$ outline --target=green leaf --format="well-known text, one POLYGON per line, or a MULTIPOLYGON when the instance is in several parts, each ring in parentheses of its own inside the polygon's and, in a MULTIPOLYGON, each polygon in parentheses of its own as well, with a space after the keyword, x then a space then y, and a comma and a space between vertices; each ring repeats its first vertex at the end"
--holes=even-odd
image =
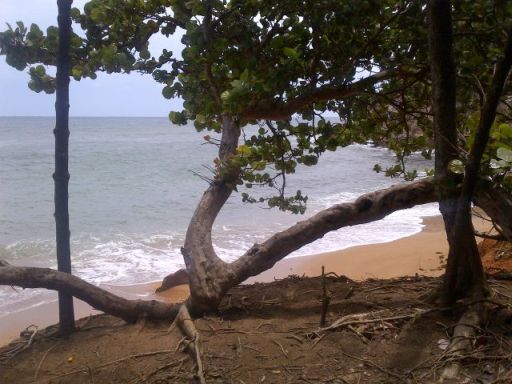
POLYGON ((206 122, 206 118, 205 116, 201 114, 197 114, 195 120, 196 121, 201 124, 205 124, 206 122))
POLYGON ((299 58, 299 53, 294 49, 289 47, 285 47, 284 49, 283 47, 283 52, 287 57, 295 59, 299 58))
POLYGON ((449 163, 448 168, 450 171, 456 174, 463 174, 464 172, 464 165, 461 160, 455 159, 449 163))
POLYGON ((167 86, 162 89, 162 95, 167 99, 171 99, 174 95, 174 93, 172 87, 168 86, 167 86))
POLYGON ((512 150, 510 150, 504 147, 501 147, 497 149, 497 157, 501 159, 510 163, 512 163, 512 150))
POLYGON ((142 50, 139 55, 142 59, 147 60, 151 58, 151 54, 150 54, 149 50, 145 49, 146 50, 142 50))

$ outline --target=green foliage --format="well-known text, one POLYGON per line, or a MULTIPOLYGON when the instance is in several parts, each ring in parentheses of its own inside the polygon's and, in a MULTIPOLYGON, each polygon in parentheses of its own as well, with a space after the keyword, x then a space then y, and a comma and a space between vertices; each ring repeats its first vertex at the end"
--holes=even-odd
MULTIPOLYGON (((151 73, 156 81, 162 84, 162 95, 166 98, 182 97, 184 110, 169 113, 170 120, 179 126, 193 120, 196 130, 221 131, 220 119, 226 113, 240 119, 242 126, 257 124, 257 129, 247 128, 244 141, 228 164, 215 163, 216 176, 226 175, 235 168, 239 177, 232 185, 265 186, 277 189, 277 195, 262 199, 272 206, 301 213, 307 199, 299 193, 289 198, 285 193, 286 175, 295 172, 299 166, 314 166, 322 153, 354 143, 385 145, 397 154, 397 163, 386 169, 377 164, 374 169, 391 177, 416 178, 419 173, 406 167, 407 156, 419 152, 428 160, 432 157, 433 141, 430 87, 425 8, 425 1, 399 0, 325 0, 319 1, 221 0, 90 0, 82 10, 72 9, 73 20, 84 32, 82 37, 74 35, 72 40, 73 76, 76 80, 96 76, 97 71, 151 73), (181 57, 167 50, 153 53, 148 42, 153 34, 172 35, 179 29, 183 33, 181 57), (393 71, 384 80, 362 84, 361 79, 382 71, 393 71), (325 114, 338 115, 336 120, 325 119, 325 114), (275 123, 270 123, 278 112, 282 112, 275 123), (343 90, 355 90, 343 96, 343 90)), ((481 91, 488 83, 504 40, 503 32, 510 24, 512 9, 506 2, 461 0, 454 3, 455 50, 457 59, 460 148, 466 148, 471 142, 482 99, 481 91)), ((23 71, 30 65, 31 89, 50 93, 54 84, 50 76, 37 65, 54 65, 58 37, 55 28, 51 27, 45 33, 36 26, 27 27, 20 23, 0 34, 0 52, 11 66, 23 71)), ((504 185, 510 182, 510 109, 505 102, 483 167, 488 175, 504 185)), ((262 202, 248 194, 241 197, 246 201, 262 202)), ((509 85, 503 100, 508 100, 511 90, 509 85)))

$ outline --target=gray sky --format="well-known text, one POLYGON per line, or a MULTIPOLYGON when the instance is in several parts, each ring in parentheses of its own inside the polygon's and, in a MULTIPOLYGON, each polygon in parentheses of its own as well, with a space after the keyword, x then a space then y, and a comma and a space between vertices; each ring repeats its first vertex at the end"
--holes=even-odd
MULTIPOLYGON (((71 116, 166 116, 170 110, 177 110, 181 108, 181 100, 165 100, 161 94, 162 85, 155 82, 151 76, 133 73, 129 75, 115 75, 99 74, 96 80, 71 81, 70 112, 71 116)), ((40 94, 30 91, 27 85, 29 80, 28 69, 24 71, 18 71, 5 63, 5 56, 0 56, 0 116, 52 116, 54 112, 55 95, 40 94)), ((0 0, 0 31, 7 29, 6 22, 13 24, 19 20, 23 21, 28 27, 32 23, 36 23, 44 30, 50 25, 56 25, 57 9, 57 0, 0 0)), ((160 37, 151 41, 150 49, 155 56, 164 47, 176 53, 180 53, 180 37, 175 36, 168 39, 160 37)), ((73 5, 81 9, 88 0, 75 0, 73 5)))

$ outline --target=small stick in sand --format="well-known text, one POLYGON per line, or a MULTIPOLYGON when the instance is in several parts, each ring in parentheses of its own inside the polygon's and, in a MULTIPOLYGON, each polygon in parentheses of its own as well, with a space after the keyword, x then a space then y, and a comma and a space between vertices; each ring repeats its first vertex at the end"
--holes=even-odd
POLYGON ((322 287, 323 291, 322 298, 322 307, 320 325, 322 327, 324 327, 326 323, 326 317, 330 300, 330 298, 327 293, 326 283, 325 268, 326 267, 322 266, 322 287))

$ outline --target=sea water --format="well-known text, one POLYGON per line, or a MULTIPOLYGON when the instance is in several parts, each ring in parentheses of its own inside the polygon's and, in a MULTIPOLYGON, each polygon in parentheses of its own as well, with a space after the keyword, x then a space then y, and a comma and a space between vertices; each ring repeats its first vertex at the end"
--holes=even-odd
MULTIPOLYGON (((158 280, 184 266, 180 251, 187 226, 195 207, 207 185, 217 148, 204 139, 205 133, 197 133, 192 126, 176 127, 164 118, 72 118, 70 122, 70 218, 73 273, 94 284, 125 285, 158 280)), ((56 268, 53 214, 53 185, 54 119, 45 117, 2 117, 0 121, 0 258, 14 265, 56 268)), ((352 200, 361 194, 401 182, 376 173, 372 169, 376 163, 386 166, 394 164, 393 154, 387 150, 366 145, 353 145, 323 155, 315 167, 299 167, 296 173, 286 178, 290 194, 298 189, 309 196, 307 214, 298 216, 261 205, 242 203, 240 194, 234 193, 222 210, 214 226, 213 239, 218 255, 226 261, 233 261, 251 246, 331 205, 352 200)), ((293 253, 292 257, 342 249, 357 245, 387 242, 419 232, 422 226, 422 217, 439 214, 436 204, 429 204, 395 213, 378 222, 340 229, 293 253)), ((55 295, 45 290, 23 290, 0 286, 0 316, 54 299, 55 295)), ((414 155, 409 161, 410 168, 421 170, 432 165, 414 155)), ((260 190, 260 194, 272 195, 272 190, 260 190)))

